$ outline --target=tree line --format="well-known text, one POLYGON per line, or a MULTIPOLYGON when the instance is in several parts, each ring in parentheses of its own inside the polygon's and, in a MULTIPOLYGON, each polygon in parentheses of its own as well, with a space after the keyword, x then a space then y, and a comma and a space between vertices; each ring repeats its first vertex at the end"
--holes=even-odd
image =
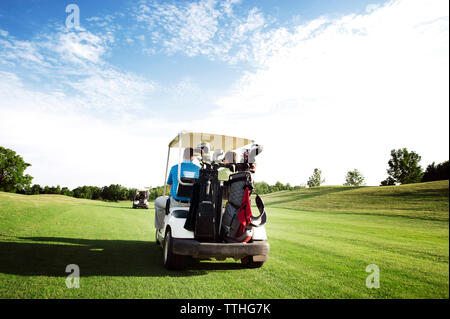
MULTIPOLYGON (((133 200, 136 194, 137 188, 128 188, 118 184, 112 184, 108 186, 99 187, 97 186, 81 186, 71 190, 67 187, 53 186, 48 186, 42 187, 38 184, 32 184, 34 185, 27 186, 21 189, 16 190, 17 193, 28 195, 49 194, 71 196, 71 197, 96 200, 116 201, 127 200, 133 200)), ((150 199, 155 199, 163 194, 163 186, 157 186, 159 187, 150 188, 150 199)))
POLYGON ((391 151, 391 157, 388 163, 388 170, 387 168, 388 177, 380 183, 381 186, 385 186, 401 184, 407 184, 440 180, 449 179, 449 160, 436 165, 435 162, 427 166, 425 172, 419 163, 421 160, 421 156, 417 153, 413 151, 409 151, 405 148, 401 149, 391 151))
POLYGON ((254 187, 255 192, 258 194, 266 194, 281 191, 287 190, 289 191, 301 189, 306 187, 303 185, 292 186, 288 183, 284 184, 278 181, 274 185, 270 185, 263 181, 261 182, 255 182, 254 187))
MULTIPOLYGON (((398 150, 393 149, 390 153, 391 157, 388 162, 387 174, 388 174, 387 178, 380 182, 380 186, 386 186, 402 184, 407 184, 443 180, 449 179, 449 162, 448 160, 438 164, 434 162, 432 164, 428 165, 425 171, 423 169, 420 165, 421 157, 419 154, 413 151, 408 151, 407 148, 397 149, 398 150)), ((360 186, 365 185, 365 180, 363 174, 356 169, 353 170, 346 173, 344 186, 360 186)), ((307 183, 308 187, 316 187, 321 185, 325 181, 321 169, 315 168, 307 183)))
MULTIPOLYGON (((0 146, 0 191, 10 192, 30 195, 45 194, 55 194, 87 199, 115 201, 126 200, 133 200, 137 190, 136 188, 127 188, 118 184, 100 187, 96 186, 81 186, 73 189, 57 186, 46 186, 42 187, 38 184, 31 184, 33 177, 23 173, 31 164, 25 162, 22 157, 12 150, 0 146)), ((387 170, 388 177, 379 184, 383 186, 449 179, 449 160, 438 164, 434 162, 424 170, 419 164, 421 156, 415 152, 404 149, 392 150, 387 170)), ((256 182, 255 191, 259 194, 265 194, 279 191, 300 189, 307 187, 304 185, 293 186, 277 182, 273 185, 263 182, 256 182)), ((361 186, 365 184, 364 175, 359 171, 355 169, 346 173, 344 186, 361 186)), ((305 185, 309 187, 317 187, 325 182, 322 171, 316 167, 305 185)), ((149 187, 151 201, 163 194, 163 186, 149 187)))
MULTIPOLYGON (((48 186, 42 187, 38 184, 35 184, 16 191, 16 193, 28 195, 50 194, 59 195, 63 195, 78 198, 97 200, 117 201, 128 200, 133 200, 137 190, 136 188, 127 188, 121 185, 115 184, 108 186, 101 187, 95 186, 84 186, 78 187, 72 190, 66 187, 54 186, 48 186)), ((255 182, 255 191, 259 194, 266 194, 279 191, 290 190, 290 191, 300 189, 306 187, 301 185, 297 186, 291 186, 289 183, 285 184, 278 182, 274 185, 270 185, 265 182, 255 182)), ((163 195, 164 190, 164 186, 159 186, 155 187, 149 187, 149 199, 154 200, 158 197, 163 195)))

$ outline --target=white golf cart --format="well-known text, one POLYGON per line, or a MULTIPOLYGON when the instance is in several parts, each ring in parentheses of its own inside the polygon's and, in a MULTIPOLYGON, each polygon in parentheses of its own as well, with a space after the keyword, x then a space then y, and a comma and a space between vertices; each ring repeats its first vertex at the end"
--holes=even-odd
POLYGON ((148 189, 138 189, 135 194, 133 201, 132 209, 139 208, 143 208, 147 209, 149 208, 148 203, 149 196, 150 194, 148 189))
MULTIPOLYGON (((156 243, 163 247, 163 262, 165 267, 169 269, 183 269, 190 259, 209 259, 224 260, 230 257, 241 261, 244 266, 250 268, 261 267, 268 257, 269 249, 266 232, 264 226, 266 219, 264 208, 260 208, 261 199, 257 199, 258 208, 261 216, 252 217, 252 226, 250 238, 247 242, 236 242, 224 240, 223 231, 224 227, 223 223, 225 211, 222 204, 222 189, 226 192, 227 182, 219 182, 217 200, 217 212, 210 221, 216 225, 214 230, 215 238, 204 241, 204 237, 199 237, 201 224, 196 223, 195 230, 186 226, 190 214, 197 214, 197 219, 202 218, 200 210, 196 213, 189 207, 194 205, 192 199, 190 203, 183 203, 179 205, 173 205, 170 197, 165 195, 171 149, 178 148, 178 183, 177 196, 184 197, 193 194, 195 187, 202 178, 184 178, 181 174, 182 153, 184 148, 191 148, 200 153, 200 158, 195 158, 193 162, 201 167, 200 176, 204 167, 209 167, 211 172, 223 168, 223 161, 222 154, 229 151, 242 152, 248 156, 248 147, 255 145, 253 140, 230 136, 182 131, 169 143, 164 186, 164 196, 158 197, 155 201, 155 215, 156 243), (206 153, 198 149, 198 145, 207 145, 206 153), (211 158, 208 154, 213 154, 211 158)), ((203 223, 207 229, 211 225, 203 223)))

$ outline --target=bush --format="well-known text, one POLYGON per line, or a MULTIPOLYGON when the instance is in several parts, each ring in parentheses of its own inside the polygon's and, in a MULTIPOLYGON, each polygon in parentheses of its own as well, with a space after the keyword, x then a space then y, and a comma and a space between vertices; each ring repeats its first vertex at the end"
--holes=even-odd
POLYGON ((72 196, 73 198, 73 191, 72 191, 66 187, 62 187, 64 188, 61 188, 61 193, 59 194, 67 196, 72 196))
POLYGON ((117 201, 122 200, 126 200, 128 197, 128 189, 118 184, 112 184, 109 186, 105 186, 103 187, 101 192, 101 196, 104 200, 117 201))
POLYGON ((440 180, 444 180, 449 179, 449 160, 444 162, 437 165, 434 162, 427 167, 423 176, 422 181, 423 182, 435 181, 440 180))
POLYGON ((391 186, 395 185, 395 180, 391 177, 390 176, 384 180, 380 183, 380 186, 391 186))
POLYGON ((305 187, 303 186, 296 186, 292 187, 289 183, 285 184, 285 185, 280 182, 276 182, 276 184, 274 185, 270 185, 263 181, 261 182, 256 182, 254 185, 254 189, 257 194, 266 194, 275 192, 279 191, 290 190, 288 191, 297 190, 303 188, 305 187))

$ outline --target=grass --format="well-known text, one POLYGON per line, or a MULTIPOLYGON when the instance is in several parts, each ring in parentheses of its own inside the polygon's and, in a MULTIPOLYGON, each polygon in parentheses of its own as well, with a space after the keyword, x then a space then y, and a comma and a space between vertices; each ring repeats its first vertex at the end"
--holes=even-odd
POLYGON ((179 272, 167 271, 162 266, 162 249, 154 243, 153 210, 133 210, 129 202, 113 203, 78 199, 54 195, 27 196, 0 192, 0 298, 449 298, 449 181, 427 183, 389 187, 324 187, 275 193, 264 196, 268 218, 267 229, 271 250, 268 262, 260 269, 243 269, 239 263, 229 259, 224 262, 203 262, 191 265, 189 269, 179 272), (67 264, 80 265, 80 289, 68 289, 65 284, 67 264), (380 289, 369 289, 364 285, 368 274, 365 270, 370 263, 380 267, 380 289))

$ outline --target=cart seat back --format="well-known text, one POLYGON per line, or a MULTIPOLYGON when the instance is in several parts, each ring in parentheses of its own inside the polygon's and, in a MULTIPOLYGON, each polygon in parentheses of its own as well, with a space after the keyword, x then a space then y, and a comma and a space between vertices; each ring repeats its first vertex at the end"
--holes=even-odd
POLYGON ((196 180, 197 179, 193 178, 182 177, 181 180, 182 183, 186 183, 184 184, 178 183, 177 194, 178 197, 186 197, 190 198, 192 197, 193 187, 194 184, 196 180))

